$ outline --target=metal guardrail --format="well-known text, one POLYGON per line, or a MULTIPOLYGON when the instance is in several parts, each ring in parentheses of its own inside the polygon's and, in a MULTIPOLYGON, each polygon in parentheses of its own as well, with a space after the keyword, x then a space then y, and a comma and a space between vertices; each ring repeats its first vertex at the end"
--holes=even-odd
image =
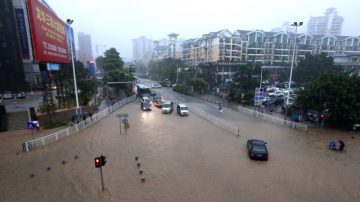
MULTIPOLYGON (((278 117, 272 116, 268 114, 244 107, 239 105, 237 106, 232 106, 223 105, 226 107, 231 109, 235 111, 246 113, 246 114, 251 115, 257 118, 277 124, 293 128, 294 129, 296 129, 303 130, 306 134, 308 130, 308 125, 295 122, 282 119, 278 117)), ((223 121, 217 118, 196 110, 195 111, 192 109, 195 113, 202 117, 227 130, 232 133, 237 134, 238 130, 238 128, 230 125, 223 121)), ((216 101, 198 98, 198 99, 205 100, 212 103, 217 104, 216 101)))
POLYGON ((43 137, 28 141, 27 141, 22 144, 23 150, 27 152, 46 145, 57 141, 71 135, 75 134, 80 131, 92 125, 107 115, 128 103, 131 102, 136 99, 136 95, 131 96, 124 99, 93 115, 85 120, 82 121, 72 126, 54 133, 48 135, 43 137))
POLYGON ((221 119, 217 118, 214 116, 202 111, 192 108, 191 111, 192 112, 197 115, 200 116, 205 119, 222 128, 233 134, 237 135, 239 131, 238 130, 239 128, 227 123, 227 122, 221 119))
POLYGON ((281 118, 273 116, 270 115, 262 112, 257 111, 240 106, 238 106, 236 110, 237 111, 243 112, 249 115, 252 115, 256 117, 264 120, 269 121, 273 123, 290 127, 296 129, 304 130, 305 133, 307 133, 308 127, 306 124, 303 124, 291 121, 285 120, 281 118))

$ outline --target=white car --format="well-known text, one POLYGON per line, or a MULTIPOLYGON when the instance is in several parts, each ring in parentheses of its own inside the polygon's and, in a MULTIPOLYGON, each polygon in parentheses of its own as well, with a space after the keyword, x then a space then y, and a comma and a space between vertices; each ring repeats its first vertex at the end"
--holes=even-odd
POLYGON ((163 87, 159 84, 152 84, 152 88, 160 88, 163 87))
POLYGON ((173 110, 173 106, 174 108, 173 103, 172 101, 167 101, 163 104, 162 109, 162 113, 171 113, 173 110))
POLYGON ((274 91, 276 92, 268 93, 269 96, 280 97, 284 96, 285 95, 284 92, 280 91, 274 91))
POLYGON ((271 100, 273 99, 270 97, 265 96, 267 97, 263 97, 262 102, 268 101, 271 100))
POLYGON ((13 99, 13 95, 11 91, 5 91, 3 95, 3 99, 13 99))

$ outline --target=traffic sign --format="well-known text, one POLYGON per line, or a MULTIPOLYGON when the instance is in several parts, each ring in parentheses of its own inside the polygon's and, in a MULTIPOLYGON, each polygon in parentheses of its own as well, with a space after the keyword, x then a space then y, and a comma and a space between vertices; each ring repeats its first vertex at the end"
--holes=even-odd
POLYGON ((33 122, 29 121, 27 123, 27 128, 32 130, 35 129, 35 124, 33 122))
POLYGON ((254 105, 262 105, 262 101, 265 95, 265 89, 263 88, 256 88, 255 90, 254 105))

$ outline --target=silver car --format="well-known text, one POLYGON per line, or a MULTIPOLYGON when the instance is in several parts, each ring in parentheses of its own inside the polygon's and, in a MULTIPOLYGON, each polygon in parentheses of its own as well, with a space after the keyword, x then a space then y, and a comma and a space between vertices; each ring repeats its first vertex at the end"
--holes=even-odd
POLYGON ((5 91, 3 95, 3 99, 13 99, 13 95, 11 91, 5 91))
POLYGON ((19 91, 17 94, 17 98, 22 98, 20 99, 26 98, 26 95, 24 91, 19 91))
POLYGON ((171 101, 167 101, 163 104, 162 109, 162 113, 170 113, 173 111, 174 105, 173 107, 173 102, 171 101))

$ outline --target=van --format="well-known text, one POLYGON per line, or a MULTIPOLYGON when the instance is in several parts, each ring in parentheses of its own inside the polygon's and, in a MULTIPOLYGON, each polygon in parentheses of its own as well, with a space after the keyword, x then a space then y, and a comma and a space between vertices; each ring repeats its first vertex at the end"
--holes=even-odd
POLYGON ((184 104, 178 104, 177 107, 177 113, 181 116, 187 116, 189 115, 189 111, 187 106, 184 104))
POLYGON ((172 113, 174 106, 173 107, 173 102, 171 101, 166 101, 162 106, 162 113, 172 113))

